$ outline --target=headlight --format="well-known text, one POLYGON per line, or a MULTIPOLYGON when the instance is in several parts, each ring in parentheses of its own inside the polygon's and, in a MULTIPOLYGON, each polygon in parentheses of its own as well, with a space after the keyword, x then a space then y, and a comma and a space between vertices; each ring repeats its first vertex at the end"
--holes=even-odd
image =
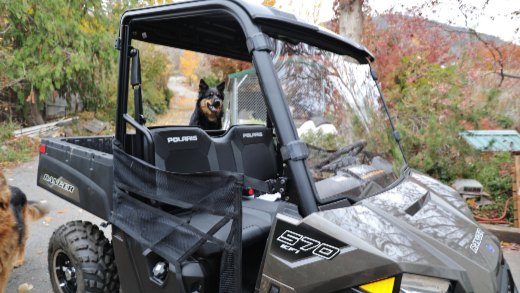
MULTIPOLYGON (((404 273, 401 278, 399 293, 449 293, 451 284, 450 281, 438 278, 404 273)), ((393 288, 399 283, 395 281, 400 277, 393 277, 384 279, 362 285, 357 288, 363 291, 358 291, 354 290, 353 292, 383 293, 389 293, 396 292, 397 288, 393 288)))
POLYGON ((433 277, 424 276, 411 274, 403 274, 401 281, 400 292, 403 293, 448 293, 451 285, 450 281, 433 277))

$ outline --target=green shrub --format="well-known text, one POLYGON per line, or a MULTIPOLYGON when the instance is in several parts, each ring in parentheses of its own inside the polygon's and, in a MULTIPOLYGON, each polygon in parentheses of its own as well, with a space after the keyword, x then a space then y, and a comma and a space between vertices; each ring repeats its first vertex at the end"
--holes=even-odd
POLYGON ((143 107, 143 114, 146 118, 147 122, 155 122, 157 119, 156 115, 156 111, 154 111, 151 107, 146 104, 144 104, 143 107))
POLYGON ((500 198, 504 199, 512 195, 512 178, 510 174, 512 159, 510 153, 506 152, 492 154, 488 159, 481 159, 475 162, 472 167, 471 173, 473 173, 475 177, 473 177, 485 186, 487 192, 492 195, 493 199, 497 200, 500 198))
POLYGON ((0 128, 0 144, 1 144, 13 138, 13 133, 15 130, 20 128, 20 125, 16 123, 12 122, 3 122, 0 128))
POLYGON ((458 178, 471 178, 480 181, 483 185, 485 190, 490 193, 493 199, 500 200, 511 194, 511 178, 509 174, 508 164, 511 160, 509 153, 499 153, 484 157, 483 153, 470 147, 459 135, 468 125, 477 129, 483 119, 498 125, 510 126, 510 121, 504 118, 493 105, 499 94, 499 90, 484 90, 475 97, 466 96, 471 85, 467 84, 464 72, 460 72, 456 65, 441 67, 440 65, 427 63, 425 58, 419 58, 415 56, 409 56, 402 59, 401 65, 394 73, 394 83, 387 86, 388 103, 392 106, 395 115, 397 127, 401 134, 403 146, 410 165, 448 184, 458 178), (483 103, 477 101, 482 96, 488 99, 483 103), (470 107, 463 107, 464 104, 477 105, 470 107))
POLYGON ((210 87, 215 86, 216 86, 221 82, 218 77, 217 75, 212 72, 205 72, 201 74, 201 79, 205 79, 204 80, 210 87))

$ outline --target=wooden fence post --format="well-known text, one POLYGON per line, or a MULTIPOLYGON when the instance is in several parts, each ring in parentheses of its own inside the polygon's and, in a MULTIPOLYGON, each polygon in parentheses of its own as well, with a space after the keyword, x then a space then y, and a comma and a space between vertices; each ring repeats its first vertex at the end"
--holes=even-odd
POLYGON ((513 191, 514 213, 514 227, 519 228, 520 228, 520 154, 515 154, 514 157, 514 162, 512 176, 513 174, 513 178, 512 187, 513 191))

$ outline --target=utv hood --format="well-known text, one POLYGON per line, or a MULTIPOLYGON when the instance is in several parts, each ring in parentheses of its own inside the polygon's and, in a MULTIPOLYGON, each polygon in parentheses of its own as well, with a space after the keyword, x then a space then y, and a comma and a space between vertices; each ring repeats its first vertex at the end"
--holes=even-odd
POLYGON ((475 222, 467 206, 455 190, 427 176, 412 170, 408 176, 391 189, 361 201, 354 206, 319 212, 303 219, 303 223, 344 243, 350 248, 351 252, 341 252, 347 254, 361 251, 367 256, 366 269, 378 267, 378 262, 398 271, 447 279, 455 282, 467 292, 497 292, 497 277, 502 257, 498 240, 475 222))

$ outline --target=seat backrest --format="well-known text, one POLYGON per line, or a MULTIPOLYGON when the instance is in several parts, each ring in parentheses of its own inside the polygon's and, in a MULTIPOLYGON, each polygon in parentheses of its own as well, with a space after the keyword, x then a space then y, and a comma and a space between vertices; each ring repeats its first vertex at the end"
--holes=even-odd
POLYGON ((264 180, 277 178, 277 155, 273 141, 272 130, 260 125, 238 125, 229 129, 228 133, 220 138, 215 140, 216 142, 231 145, 234 157, 236 171, 257 179, 264 180))
POLYGON ((169 171, 183 173, 190 173, 219 170, 217 155, 214 144, 210 137, 201 129, 196 127, 162 127, 150 129, 154 141, 155 149, 155 164, 158 168, 169 171))
POLYGON ((278 169, 277 154, 275 149, 271 130, 261 125, 238 125, 232 127, 221 136, 211 137, 204 131, 197 127, 162 127, 150 129, 155 145, 155 163, 158 168, 173 172, 188 173, 222 170, 239 172, 251 177, 263 180, 276 178, 278 169))

